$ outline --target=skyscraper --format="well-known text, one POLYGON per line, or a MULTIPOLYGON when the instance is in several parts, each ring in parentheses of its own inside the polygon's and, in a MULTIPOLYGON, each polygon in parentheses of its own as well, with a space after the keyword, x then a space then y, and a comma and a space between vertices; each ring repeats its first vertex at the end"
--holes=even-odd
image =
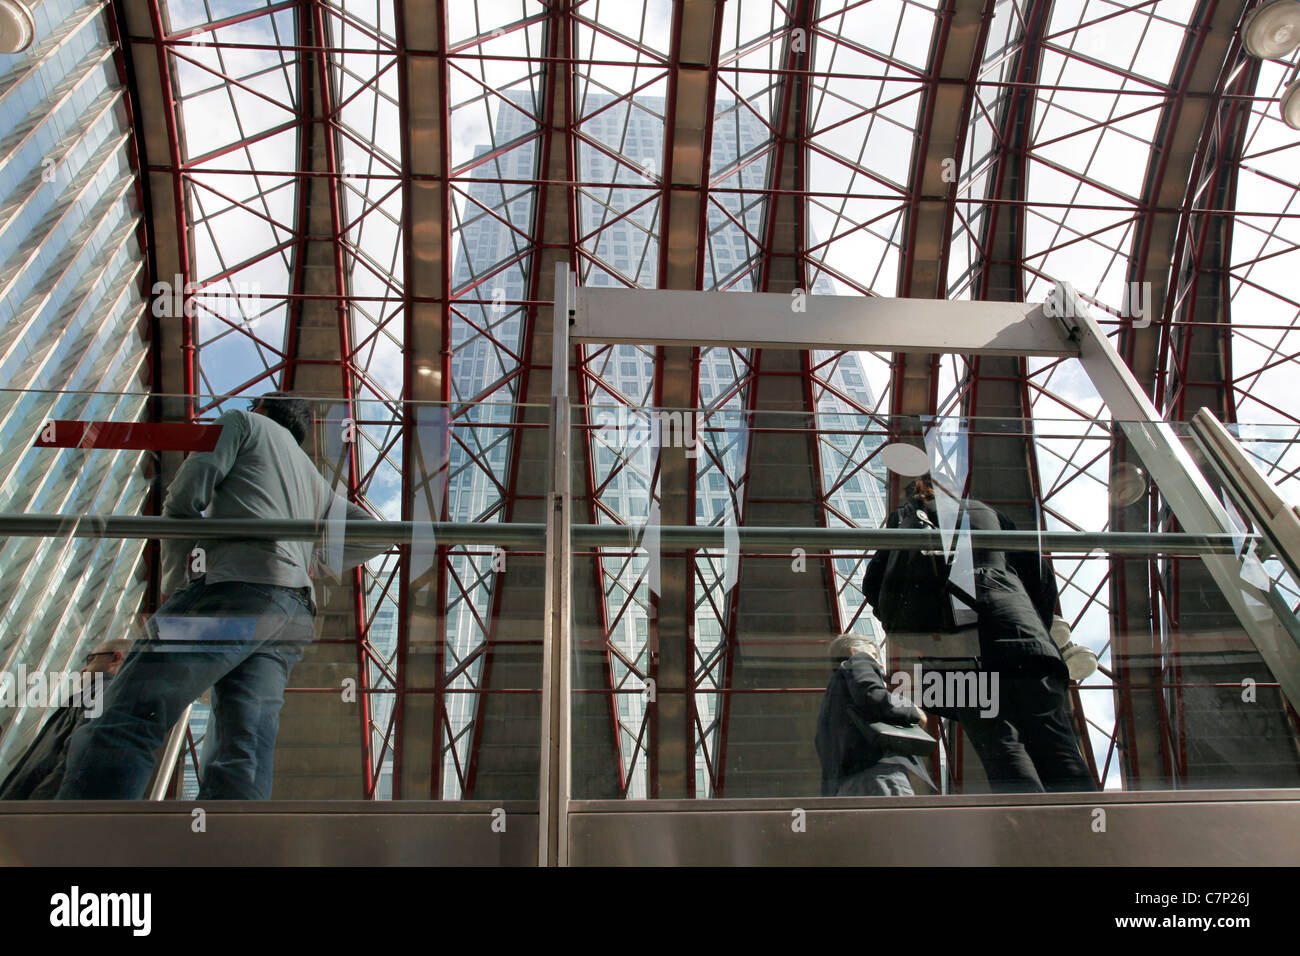
MULTIPOLYGON (((536 176, 535 109, 527 92, 515 91, 499 100, 490 143, 478 146, 475 156, 497 155, 477 166, 467 187, 452 284, 482 304, 461 306, 452 324, 452 381, 455 396, 469 400, 512 372, 523 334, 523 310, 504 303, 526 298, 525 274, 517 264, 499 268, 521 250, 522 239, 508 224, 528 221, 533 193, 520 183, 536 176)), ((587 287, 656 286, 658 263, 658 172, 664 152, 664 100, 649 96, 630 102, 590 92, 579 103, 579 127, 586 142, 578 152, 581 185, 577 191, 580 244, 579 281, 587 287)), ((601 387, 588 384, 578 401, 588 404, 590 423, 618 420, 629 427, 592 428, 591 453, 599 507, 596 520, 644 525, 655 512, 659 489, 652 487, 656 449, 651 441, 628 447, 628 432, 650 424, 649 411, 655 405, 653 348, 614 344, 588 365, 601 387)), ((745 350, 702 349, 699 378, 701 438, 712 453, 697 455, 696 524, 734 524, 742 497, 748 428, 739 382, 746 373, 745 350)), ((646 703, 624 661, 642 673, 647 664, 650 553, 633 558, 602 557, 607 618, 615 623, 606 638, 617 651, 611 658, 621 753, 628 774, 628 796, 645 796, 645 759, 637 759, 646 703)), ((866 431, 874 397, 858 356, 823 354, 834 387, 817 400, 823 470, 832 475, 850 472, 870 456, 883 439, 852 434, 866 431)), ((505 472, 510 408, 486 406, 450 450, 449 521, 475 521, 492 512, 500 494, 496 480, 473 464, 476 457, 499 475, 505 472)), ((705 287, 753 291, 762 206, 740 193, 722 192, 710 216, 705 287)), ((767 188, 767 159, 761 153, 769 133, 751 112, 732 103, 719 103, 710 165, 716 171, 741 166, 735 180, 751 190, 767 188)), ((884 522, 883 473, 873 463, 836 483, 827 503, 858 526, 875 527, 884 522)), ((485 639, 480 622, 489 616, 490 589, 475 589, 476 614, 463 604, 448 612, 448 646, 459 660, 485 639)), ((845 555, 834 561, 841 618, 863 634, 875 631, 870 613, 861 613, 861 559, 845 555)), ((717 727, 716 670, 701 663, 696 704, 702 726, 696 749, 703 752, 717 727)), ((706 599, 696 604, 695 639, 699 662, 714 660, 726 625, 706 599)), ((696 561, 704 590, 724 586, 725 560, 721 552, 703 551, 696 561)), ((488 557, 452 558, 463 580, 490 579, 488 557)), ((452 735, 472 720, 473 694, 452 695, 452 735)), ((696 793, 709 793, 703 760, 697 760, 696 793)), ((834 291, 823 277, 811 289, 822 295, 834 291)), ((474 681, 480 671, 476 664, 462 678, 474 681)))

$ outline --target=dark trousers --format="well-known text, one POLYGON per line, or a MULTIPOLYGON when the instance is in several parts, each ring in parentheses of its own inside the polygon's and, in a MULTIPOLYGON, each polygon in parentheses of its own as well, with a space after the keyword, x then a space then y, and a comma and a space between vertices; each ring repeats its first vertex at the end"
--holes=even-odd
POLYGON ((979 756, 993 793, 1096 791, 1096 786, 1080 751, 1066 708, 1067 681, 1059 677, 1003 677, 1000 682, 996 716, 981 717, 978 710, 957 710, 957 717, 979 756))

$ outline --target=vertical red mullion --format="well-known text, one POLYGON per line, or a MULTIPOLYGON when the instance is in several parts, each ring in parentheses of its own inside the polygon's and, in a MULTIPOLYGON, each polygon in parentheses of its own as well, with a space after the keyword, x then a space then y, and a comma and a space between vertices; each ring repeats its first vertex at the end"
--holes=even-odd
MULTIPOLYGON (((744 566, 743 554, 738 561, 737 585, 732 591, 728 605, 727 619, 724 623, 724 637, 723 664, 718 719, 717 743, 714 754, 714 797, 725 797, 726 749, 730 715, 731 687, 733 677, 738 625, 740 581, 739 576, 744 566)), ((755 349, 752 356, 752 365, 748 373, 749 381, 745 397, 746 413, 742 427, 749 427, 755 414, 762 353, 760 349, 755 349)), ((743 528, 748 513, 750 500, 750 483, 749 479, 753 445, 752 440, 746 440, 743 486, 738 521, 743 528)))
MULTIPOLYGON (((644 720, 648 724, 647 745, 645 750, 647 771, 647 797, 651 799, 657 798, 659 793, 659 719, 657 707, 648 707, 644 720)), ((659 674, 660 620, 658 595, 647 586, 650 610, 646 637, 654 651, 647 654, 647 673, 654 686, 659 688, 659 674)), ((654 359, 655 375, 653 387, 654 402, 657 406, 662 401, 664 372, 664 349, 656 346, 654 359)), ((660 463, 656 459, 649 484, 649 493, 652 500, 661 475, 660 463)), ((663 560, 661 551, 661 574, 663 560)))
MULTIPOLYGON (((687 617, 685 635, 685 667, 683 691, 687 697, 685 710, 686 730, 686 756, 687 798, 696 798, 696 753, 695 736, 698 719, 694 689, 696 650, 695 603, 697 551, 692 549, 684 553, 684 601, 687 617)), ((690 399, 691 409, 688 413, 696 416, 696 440, 698 440, 700 392, 699 387, 701 356, 701 348, 695 347, 691 351, 690 380, 690 399)), ((692 524, 696 523, 697 475, 698 459, 687 457, 687 512, 692 524)), ((732 590, 739 590, 739 579, 732 590)))
MULTIPOLYGON (((626 796, 628 784, 628 769, 622 756, 620 730, 617 708, 617 698, 612 673, 608 612, 603 591, 604 572, 599 548, 594 548, 592 554, 593 573, 597 588, 596 607, 600 632, 604 646, 602 653, 602 678, 609 691, 608 696, 610 727, 618 775, 620 795, 626 796)), ((597 523, 595 483, 592 443, 592 431, 585 375, 580 380, 582 404, 576 409, 582 434, 588 520, 593 524, 597 523)), ((585 346, 577 345, 578 366, 584 367, 586 359, 585 346)))
MULTIPOLYGON (((552 29, 564 31, 566 58, 556 66, 564 72, 564 141, 567 184, 564 188, 568 243, 567 250, 571 281, 580 284, 578 244, 579 222, 577 199, 578 177, 576 95, 576 63, 578 52, 577 19, 574 13, 574 0, 555 0, 559 5, 559 15, 552 29)), ((605 656, 610 689, 611 725, 615 758, 618 763, 621 794, 625 796, 628 782, 623 766, 617 709, 613 694, 612 673, 607 649, 605 656)), ((603 615, 605 611, 600 551, 596 548, 593 555, 595 597, 603 615)), ((585 406, 589 401, 589 391, 583 377, 586 371, 585 363, 580 360, 576 366, 580 397, 585 406)), ((589 501, 594 513, 594 485, 589 501)), ((552 321, 567 321, 567 317, 556 317, 553 312, 552 321)), ((584 359, 583 350, 579 350, 579 359, 584 359)), ((602 635, 608 638, 602 623, 602 635)), ((589 456, 588 467, 593 467, 589 456)))
MULTIPOLYGON (((828 495, 820 455, 819 424, 819 414, 815 405, 809 351, 803 349, 801 356, 803 367, 803 386, 812 427, 810 432, 816 517, 818 527, 828 528, 828 495)), ((831 590, 831 619, 835 635, 842 633, 843 623, 839 600, 839 592, 832 549, 827 548, 823 559, 827 583, 831 590)))
MULTIPOLYGON (((282 388, 287 391, 293 391, 296 376, 298 328, 305 302, 297 296, 305 292, 304 273, 308 242, 307 238, 309 219, 309 179, 303 174, 310 169, 312 126, 311 116, 310 73, 313 56, 327 57, 324 41, 319 40, 320 52, 299 51, 296 65, 298 104, 298 176, 295 188, 297 208, 295 216, 295 249, 290 280, 291 298, 289 302, 286 325, 285 364, 282 376, 282 388)), ((311 45, 312 36, 308 31, 313 22, 307 11, 309 0, 299 0, 295 8, 296 33, 299 45, 305 47, 311 45)))
MULTIPOLYGON (((1137 737, 1133 716, 1133 704, 1132 681, 1127 672, 1127 662, 1130 652, 1129 637, 1131 626, 1126 609, 1128 605, 1127 572, 1128 558, 1114 558, 1111 562, 1112 598, 1116 606, 1111 616, 1114 626, 1112 637, 1111 664, 1113 692, 1120 702, 1116 712, 1117 733, 1120 726, 1124 728, 1123 740, 1125 744, 1120 759, 1122 776, 1135 782, 1141 781, 1136 743, 1137 737)), ((1116 437, 1115 448, 1122 449, 1127 446, 1122 437, 1116 437)), ((1148 585, 1153 605, 1156 593, 1148 585)), ((1152 563, 1148 560, 1142 562, 1150 569, 1152 563)), ((1154 619, 1150 623, 1154 631, 1154 619)))
MULTIPOLYGON (((413 521, 413 488, 412 477, 414 466, 413 441, 415 417, 413 411, 414 356, 410 344, 414 336, 411 279, 413 269, 411 207, 411 155, 409 121, 409 78, 406 65, 407 57, 404 3, 400 0, 394 0, 394 35, 398 58, 398 112, 402 171, 403 315, 402 400, 400 412, 402 422, 401 521, 413 521)), ((406 689, 409 651, 409 627, 411 559, 411 541, 401 544, 398 560, 398 611, 397 645, 394 663, 394 704, 389 746, 393 753, 392 799, 401 799, 404 766, 406 689)))
MULTIPOLYGON (((120 5, 115 5, 105 18, 109 39, 115 45, 114 62, 120 84, 127 94, 120 99, 131 134, 127 151, 128 160, 135 177, 134 192, 139 213, 136 236, 147 267, 140 282, 142 299, 146 300, 158 276, 157 256, 150 186, 143 155, 144 131, 139 109, 140 97, 133 61, 134 53, 123 40, 126 30, 125 14, 120 5)), ((155 396, 162 379, 159 319, 150 308, 142 321, 148 340, 147 374, 150 393, 155 396)), ((147 612, 156 609, 159 603, 158 542, 146 541, 140 557, 148 587, 142 599, 142 609, 147 612)), ((155 477, 159 455, 144 457, 139 466, 149 480, 149 514, 160 514, 163 500, 162 489, 155 477)), ((161 422, 161 406, 156 397, 151 397, 148 406, 148 421, 161 422)))
MULTIPOLYGON (((327 30, 323 5, 319 0, 311 0, 314 30, 322 52, 317 62, 319 89, 324 135, 325 160, 330 182, 329 203, 331 222, 332 262, 337 300, 342 398, 350 411, 353 404, 352 363, 346 263, 343 244, 339 170, 335 132, 334 100, 328 55, 327 30)), ((353 606, 359 673, 364 674, 365 663, 362 645, 368 634, 362 567, 357 567, 350 574, 353 591, 353 606)), ((369 695, 363 694, 360 702, 364 770, 363 785, 367 792, 373 789, 368 711, 369 695)), ((348 450, 348 498, 355 502, 359 495, 358 481, 359 465, 357 442, 350 442, 348 450)))
MULTIPOLYGON (((452 206, 450 189, 451 181, 450 107, 448 90, 449 72, 447 46, 447 13, 445 4, 439 4, 436 10, 439 75, 439 141, 442 182, 441 197, 441 245, 443 252, 441 261, 440 396, 447 424, 442 435, 443 445, 438 463, 444 474, 441 483, 441 501, 436 503, 438 510, 435 521, 447 516, 450 482, 449 458, 451 435, 451 306, 452 260, 451 220, 452 206)), ((446 711, 447 571, 450 547, 438 543, 436 550, 437 584, 436 599, 435 690, 435 725, 433 729, 430 796, 434 799, 442 798, 442 730, 450 724, 446 711)))
MULTIPOLYGON (((718 4, 714 11, 712 51, 708 71, 705 127, 702 142, 701 179, 697 224, 697 256, 694 285, 697 290, 704 290, 704 273, 708 250, 708 231, 712 166, 712 148, 716 111, 716 97, 724 15, 723 4, 718 4)), ((695 733, 700 732, 699 748, 706 752, 706 772, 710 771, 703 725, 698 710, 697 640, 695 626, 690 626, 687 632, 687 710, 689 759, 688 794, 691 798, 697 797, 695 781, 695 733)), ((698 410, 700 405, 699 391, 701 350, 696 347, 692 353, 692 408, 698 410)), ((688 459, 692 499, 697 492, 697 459, 688 459)), ((691 552, 689 575, 692 608, 694 604, 695 552, 691 552)), ((666 242, 661 242, 661 276, 666 268, 666 242)), ((716 762, 709 777, 716 783, 716 762)), ((676 72, 675 68, 669 82, 675 84, 676 72)), ((739 592, 739 577, 732 594, 739 592)), ((720 628, 726 629, 726 620, 720 622, 720 628)), ((736 520, 742 522, 742 516, 737 513, 736 520)), ((741 206, 743 210, 745 199, 741 196, 741 206)), ((737 569, 740 563, 740 555, 737 555, 737 569)), ((696 421, 697 434, 701 423, 696 421)))

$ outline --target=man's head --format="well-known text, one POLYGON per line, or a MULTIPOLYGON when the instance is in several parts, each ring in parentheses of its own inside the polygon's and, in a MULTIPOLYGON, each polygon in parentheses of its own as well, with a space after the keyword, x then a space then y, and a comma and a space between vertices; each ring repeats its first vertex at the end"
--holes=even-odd
POLYGON ((312 425, 312 415, 310 407, 306 401, 293 397, 287 393, 275 391, 267 393, 251 400, 249 410, 256 414, 262 414, 289 430, 299 444, 303 442, 309 433, 312 425))
POLYGON ((101 672, 111 676, 116 674, 131 647, 133 642, 127 639, 112 639, 99 644, 90 652, 86 656, 84 660, 83 673, 90 673, 101 672))
POLYGON ((854 653, 863 653, 880 662, 880 654, 877 645, 870 639, 861 635, 852 633, 844 633, 832 640, 828 648, 828 654, 832 661, 836 662, 850 658, 854 653))

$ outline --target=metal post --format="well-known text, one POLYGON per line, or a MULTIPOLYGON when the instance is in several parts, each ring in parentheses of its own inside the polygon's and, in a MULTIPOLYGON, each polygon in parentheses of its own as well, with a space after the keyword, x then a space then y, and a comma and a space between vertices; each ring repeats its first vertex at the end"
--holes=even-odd
MULTIPOLYGON (((1068 334, 1078 343, 1081 363, 1184 530, 1202 533, 1232 534, 1235 530, 1226 512, 1170 425, 1164 422, 1116 350, 1091 315, 1086 304, 1069 285, 1060 284, 1055 292, 1056 304, 1068 334)), ((1245 601, 1240 561, 1235 555, 1205 554, 1200 557, 1240 623, 1293 706, 1300 701, 1300 648, 1273 613, 1260 617, 1245 601)))
POLYGON ((573 307, 574 292, 567 263, 557 263, 555 275, 553 321, 550 481, 546 513, 546 595, 544 604, 540 780, 538 866, 565 866, 568 861, 567 813, 570 794, 569 764, 570 752, 570 606, 572 559, 571 530, 570 406, 568 392, 569 320, 573 307))
POLYGON ((160 801, 164 799, 186 736, 193 707, 192 702, 184 710, 173 726, 164 745, 162 753, 146 791, 146 799, 152 801, 160 801))

